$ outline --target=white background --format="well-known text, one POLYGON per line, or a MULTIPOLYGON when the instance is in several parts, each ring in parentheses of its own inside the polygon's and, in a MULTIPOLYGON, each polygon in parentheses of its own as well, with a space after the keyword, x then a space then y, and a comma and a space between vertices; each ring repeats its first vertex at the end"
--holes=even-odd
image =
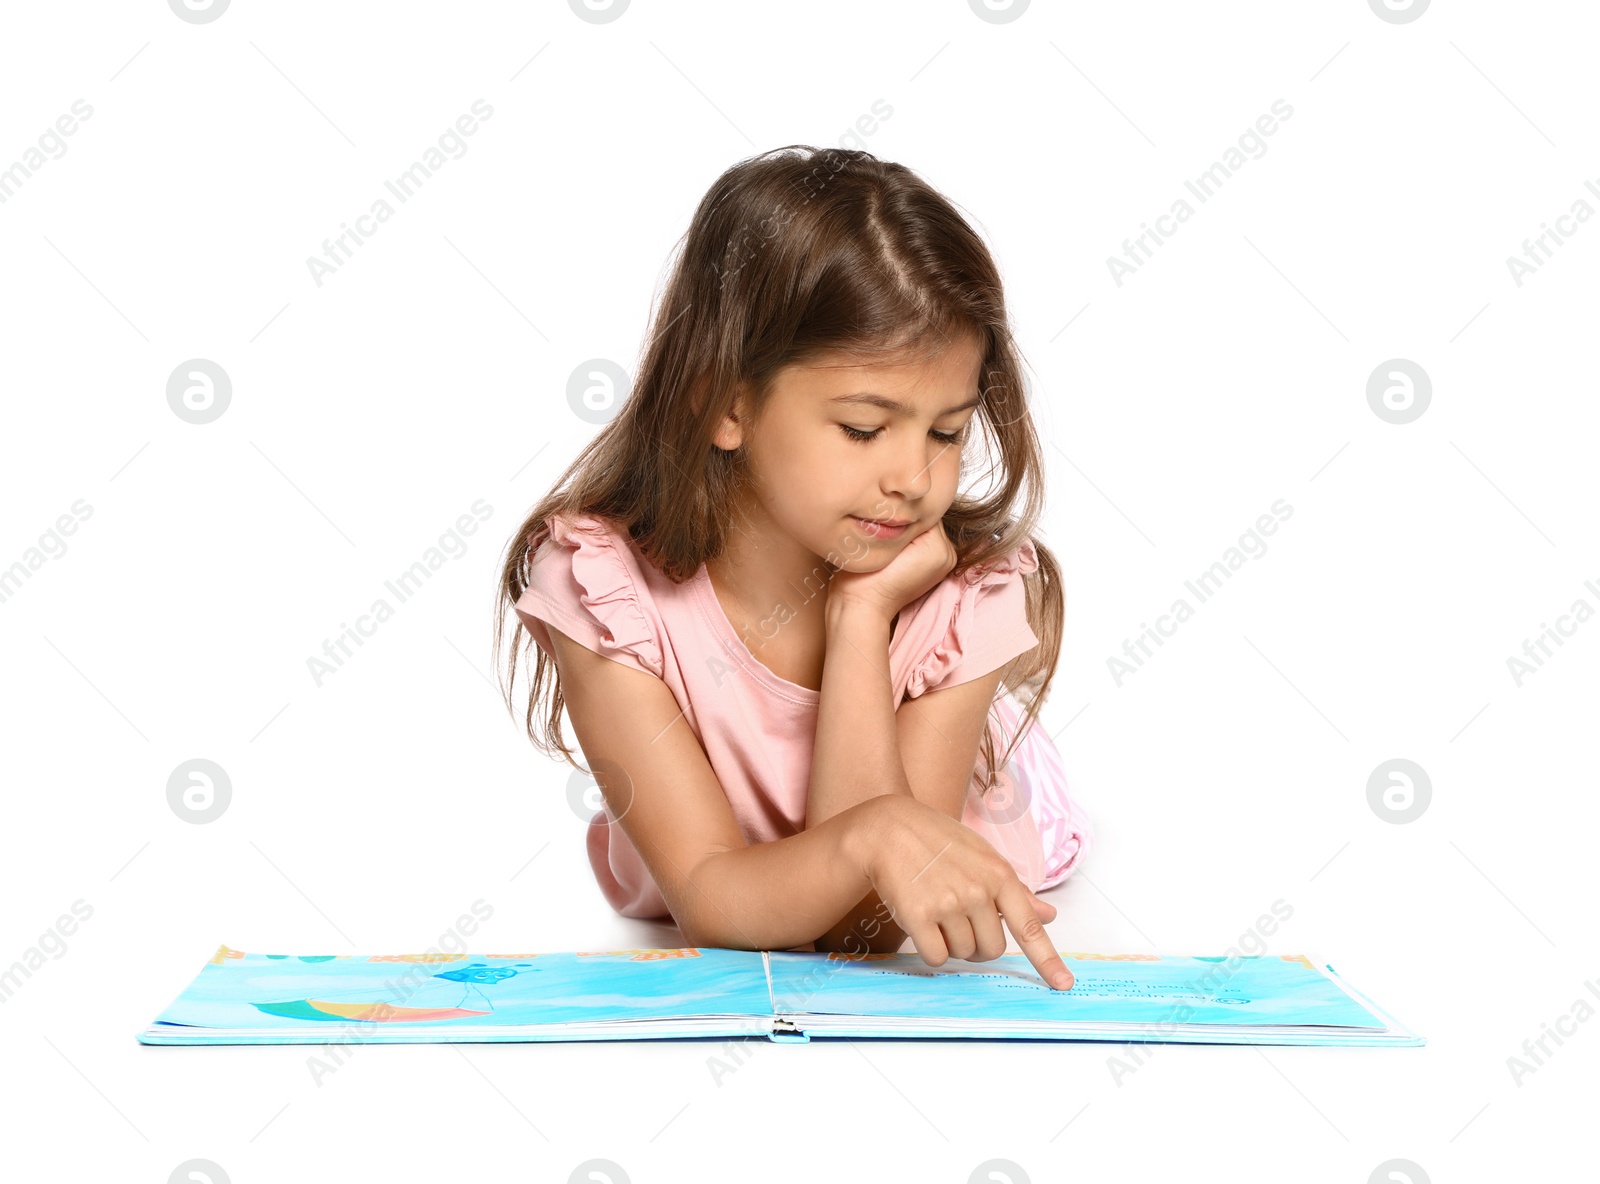
POLYGON ((1586 1022, 1519 1084, 1506 1065, 1600 980, 1592 911, 1598 623, 1586 622, 1520 687, 1506 661, 1600 582, 1595 530, 1594 220, 1518 286, 1505 261, 1600 181, 1592 98, 1597 18, 1588 4, 1435 3, 1414 23, 1387 23, 1365 3, 1051 5, 993 24, 962 3, 634 4, 614 23, 586 23, 564 4, 235 3, 208 25, 145 2, 7 6, 0 42, 0 168, 10 166, 80 98, 94 113, 1 207, 0 568, 19 561, 79 498, 93 513, 3 604, 5 805, 0 967, 20 959, 77 899, 94 913, 4 1005, 9 1175, 162 1181, 183 1160, 211 1159, 234 1181, 461 1178, 564 1180, 584 1160, 611 1159, 634 1181, 864 1174, 956 1182, 998 1157, 1035 1181, 1192 1175, 1359 1182, 1396 1157, 1438 1181, 1556 1176, 1592 1115, 1600 1023, 1586 1022), (1422 1050, 1161 1047, 1119 1080, 1106 1044, 751 1043, 719 1085, 707 1042, 361 1048, 318 1086, 303 1048, 150 1049, 133 1039, 217 947, 301 953, 406 952, 435 944, 477 900, 493 909, 475 952, 679 945, 675 929, 616 918, 593 885, 562 767, 534 753, 496 695, 489 652, 499 554, 518 522, 595 430, 567 409, 567 376, 589 358, 632 367, 668 257, 705 188, 736 159, 792 142, 833 145, 880 99, 893 109, 860 143, 917 170, 967 212, 1001 262, 1050 461, 1046 542, 1066 571, 1066 644, 1045 718, 1097 828, 1093 856, 1058 892, 1053 937, 1067 951, 1222 953, 1279 899, 1294 910, 1269 949, 1313 953, 1429 1039, 1422 1050), (485 526, 337 672, 316 685, 306 662, 480 498, 493 510, 485 526), (1294 510, 1270 542, 1120 687, 1106 663, 1279 498, 1294 510), (480 98, 494 109, 467 145, 320 287, 305 264, 480 98), (1115 283, 1106 263, 1282 98, 1294 115, 1137 273, 1115 283), (226 414, 194 426, 167 406, 167 376, 187 358, 213 359, 233 381, 226 414), (194 757, 220 763, 233 784, 227 812, 195 826, 167 806, 167 776, 194 757), (1433 382, 1426 413, 1397 426, 1368 407, 1367 376, 1389 358, 1414 360, 1433 382), (1367 804, 1368 775, 1396 756, 1427 770, 1433 800, 1416 822, 1388 823, 1367 804))

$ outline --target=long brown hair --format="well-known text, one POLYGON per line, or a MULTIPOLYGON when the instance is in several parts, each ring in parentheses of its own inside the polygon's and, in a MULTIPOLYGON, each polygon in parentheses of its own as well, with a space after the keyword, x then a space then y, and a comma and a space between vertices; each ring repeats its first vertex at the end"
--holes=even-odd
MULTIPOLYGON (((528 565, 555 514, 594 514, 631 538, 642 555, 676 584, 723 551, 729 512, 749 480, 745 450, 725 451, 711 441, 743 382, 758 416, 780 368, 842 351, 866 360, 934 356, 957 337, 974 336, 984 348, 976 422, 982 424, 990 489, 978 497, 958 495, 942 520, 958 557, 953 575, 990 562, 1032 539, 1039 568, 1024 578, 1028 622, 1041 643, 1005 668, 1001 688, 1014 691, 1027 710, 998 767, 1003 767, 1047 696, 1060 652, 1063 605, 1059 568, 1051 552, 1032 536, 1043 508, 1043 461, 1025 392, 1020 353, 1010 333, 999 272, 986 246, 950 202, 908 168, 861 151, 790 145, 743 160, 723 172, 699 203, 663 291, 629 396, 523 522, 504 553, 494 645, 495 665, 501 667, 505 618, 527 586, 528 565)), ((563 699, 557 669, 514 614, 515 632, 501 685, 509 712, 522 645, 537 653, 524 725, 536 748, 579 767, 561 734, 563 699)), ((981 757, 986 790, 994 784, 993 738, 986 729, 981 757)), ((961 463, 962 487, 977 458, 969 432, 961 463)))

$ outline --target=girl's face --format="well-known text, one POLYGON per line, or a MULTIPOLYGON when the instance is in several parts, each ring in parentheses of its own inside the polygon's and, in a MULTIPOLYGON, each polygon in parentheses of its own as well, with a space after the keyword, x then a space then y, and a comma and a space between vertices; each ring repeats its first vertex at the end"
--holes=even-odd
POLYGON ((817 363, 791 366, 780 372, 759 419, 751 426, 741 411, 724 423, 715 440, 723 448, 746 446, 755 487, 750 513, 761 530, 777 532, 838 569, 861 573, 882 569, 914 537, 937 526, 956 496, 962 450, 977 405, 982 352, 976 339, 957 339, 932 361, 864 364, 844 354, 817 363), (906 525, 878 530, 865 520, 892 520, 906 525))

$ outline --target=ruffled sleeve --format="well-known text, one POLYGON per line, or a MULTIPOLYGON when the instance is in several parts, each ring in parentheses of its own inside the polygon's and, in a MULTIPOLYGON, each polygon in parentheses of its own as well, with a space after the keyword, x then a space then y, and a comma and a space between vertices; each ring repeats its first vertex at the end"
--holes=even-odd
POLYGON ((1027 621, 1024 576, 1038 569, 1037 552, 1031 540, 1024 540, 1015 551, 979 567, 971 568, 948 580, 937 603, 941 614, 938 639, 923 660, 912 670, 907 688, 910 698, 956 685, 989 674, 1040 643, 1027 621))
POLYGON ((605 522, 593 515, 553 516, 549 519, 550 535, 538 548, 529 565, 529 582, 514 609, 537 643, 553 654, 543 621, 548 621, 567 636, 603 656, 661 678, 663 674, 662 650, 648 611, 637 559, 625 538, 619 537, 605 522))

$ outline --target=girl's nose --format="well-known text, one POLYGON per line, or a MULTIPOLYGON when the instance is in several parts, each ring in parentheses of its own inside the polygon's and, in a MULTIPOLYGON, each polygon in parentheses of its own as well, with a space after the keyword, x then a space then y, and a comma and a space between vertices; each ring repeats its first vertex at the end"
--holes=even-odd
POLYGON ((883 488, 886 496, 896 496, 908 501, 915 501, 926 495, 931 487, 931 468, 939 456, 940 445, 935 442, 933 449, 911 448, 902 456, 894 474, 884 479, 883 488))

